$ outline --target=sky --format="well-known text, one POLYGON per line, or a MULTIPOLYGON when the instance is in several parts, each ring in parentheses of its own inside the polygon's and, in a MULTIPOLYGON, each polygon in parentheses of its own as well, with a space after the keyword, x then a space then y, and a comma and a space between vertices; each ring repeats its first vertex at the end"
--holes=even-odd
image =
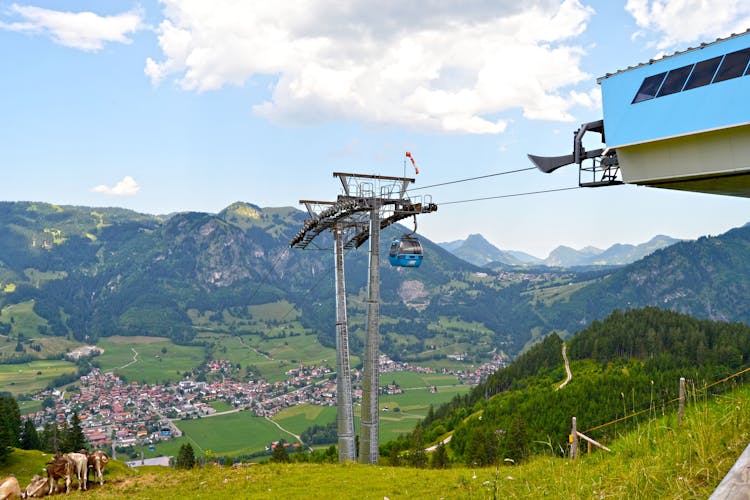
MULTIPOLYGON (((301 199, 332 200, 341 192, 332 171, 403 176, 407 150, 418 165, 414 188, 529 167, 526 153, 556 156, 571 152, 573 131, 582 123, 602 118, 598 76, 750 28, 750 3, 743 0, 545 0, 379 1, 291 0, 280 2, 240 2, 232 0, 50 1, 11 3, 0 0, 0 201, 40 201, 65 205, 116 206, 157 215, 190 210, 215 213, 237 200, 265 207, 296 206, 301 199)), ((438 204, 438 212, 419 217, 419 233, 437 242, 456 240, 478 232, 502 250, 519 250, 544 258, 558 245, 605 248, 615 243, 642 243, 659 234, 688 239, 719 234, 750 221, 748 199, 632 186, 581 189, 473 202, 464 200, 578 186, 577 168, 569 167, 548 175, 534 170, 419 190, 438 204)))

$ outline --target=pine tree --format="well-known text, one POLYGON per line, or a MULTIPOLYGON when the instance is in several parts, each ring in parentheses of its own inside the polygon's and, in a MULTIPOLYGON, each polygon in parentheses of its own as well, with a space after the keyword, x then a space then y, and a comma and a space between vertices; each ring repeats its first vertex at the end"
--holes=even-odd
POLYGON ((21 423, 20 416, 20 412, 17 403, 13 397, 7 393, 0 396, 0 463, 5 461, 12 451, 12 448, 19 446, 19 439, 21 423))
POLYGON ((424 448, 424 443, 422 427, 421 425, 417 425, 412 435, 411 449, 409 453, 409 462, 413 467, 422 468, 427 464, 427 457, 424 448))
POLYGON ((438 444, 438 445, 431 457, 431 464, 430 464, 432 468, 441 469, 448 467, 448 459, 446 445, 442 442, 438 444))
POLYGON ((20 447, 25 450, 42 450, 41 440, 32 420, 28 418, 24 420, 20 442, 20 447))
POLYGON ((80 424, 80 419, 77 412, 74 412, 71 418, 70 426, 67 439, 68 448, 72 451, 76 452, 86 448, 88 443, 80 424))
POLYGON ((175 464, 176 468, 185 469, 192 469, 195 465, 195 456, 194 451, 190 443, 184 443, 180 448, 175 464))
POLYGON ((279 440, 273 450, 271 460, 272 462, 283 463, 287 463, 291 461, 287 453, 284 440, 279 440))

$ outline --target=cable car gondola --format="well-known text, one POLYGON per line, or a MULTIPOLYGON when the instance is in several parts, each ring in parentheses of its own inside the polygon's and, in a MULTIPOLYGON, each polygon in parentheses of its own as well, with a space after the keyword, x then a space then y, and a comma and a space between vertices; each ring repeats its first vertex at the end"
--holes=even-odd
POLYGON ((389 254, 390 264, 395 267, 419 267, 423 258, 423 251, 421 243, 418 239, 407 234, 395 239, 391 243, 389 254))

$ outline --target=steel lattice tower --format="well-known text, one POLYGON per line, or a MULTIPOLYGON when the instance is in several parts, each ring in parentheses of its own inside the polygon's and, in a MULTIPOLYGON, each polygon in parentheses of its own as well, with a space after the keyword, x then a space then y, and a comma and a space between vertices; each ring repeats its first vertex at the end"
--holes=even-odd
POLYGON ((334 257, 336 276, 337 417, 337 426, 340 462, 355 460, 354 426, 346 301, 344 265, 344 249, 358 248, 369 239, 369 264, 366 335, 363 368, 363 389, 359 462, 372 464, 377 463, 379 456, 379 375, 378 360, 379 354, 380 252, 380 230, 405 218, 436 211, 437 207, 428 196, 410 200, 406 190, 413 178, 344 173, 334 172, 341 182, 343 189, 336 202, 301 200, 311 217, 304 221, 303 229, 290 241, 290 247, 307 248, 323 231, 332 231, 334 236, 334 257))

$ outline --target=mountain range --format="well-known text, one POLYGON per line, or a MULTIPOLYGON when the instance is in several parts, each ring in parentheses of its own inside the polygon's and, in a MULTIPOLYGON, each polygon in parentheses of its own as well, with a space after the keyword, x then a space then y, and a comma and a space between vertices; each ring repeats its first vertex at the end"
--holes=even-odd
POLYGON ((662 235, 657 235, 647 242, 639 245, 625 244, 616 244, 604 250, 589 246, 578 250, 565 246, 559 246, 552 251, 547 258, 542 259, 521 251, 499 249, 479 234, 472 234, 463 240, 457 240, 438 244, 461 259, 478 266, 487 266, 495 268, 507 266, 542 266, 567 268, 571 267, 594 266, 621 266, 637 261, 659 249, 667 247, 676 243, 681 240, 662 235))
MULTIPOLYGON (((0 309, 15 304, 29 304, 41 333, 91 341, 111 335, 147 335, 168 337, 179 343, 192 343, 197 330, 208 328, 217 333, 261 333, 270 325, 293 320, 327 346, 335 346, 335 308, 331 235, 321 235, 318 252, 287 247, 307 216, 295 208, 263 208, 239 201, 216 214, 190 212, 157 217, 121 209, 59 206, 44 203, 0 202, 0 309), (264 320, 254 316, 251 307, 274 303, 282 313, 264 320)), ((381 250, 381 351, 396 359, 419 363, 461 353, 470 364, 484 361, 500 349, 514 356, 554 331, 565 337, 618 309, 654 306, 705 318, 750 323, 746 299, 750 294, 750 227, 741 227, 720 236, 681 242, 655 251, 639 261, 620 267, 574 268, 518 267, 498 273, 465 261, 423 237, 425 260, 419 269, 393 268, 387 264, 386 252, 381 250)), ((346 280, 352 348, 354 354, 363 347, 368 252, 365 248, 346 253, 346 280)), ((383 246, 405 230, 393 225, 382 233, 383 246)), ((0 333, 18 327, 0 315, 0 333)))

